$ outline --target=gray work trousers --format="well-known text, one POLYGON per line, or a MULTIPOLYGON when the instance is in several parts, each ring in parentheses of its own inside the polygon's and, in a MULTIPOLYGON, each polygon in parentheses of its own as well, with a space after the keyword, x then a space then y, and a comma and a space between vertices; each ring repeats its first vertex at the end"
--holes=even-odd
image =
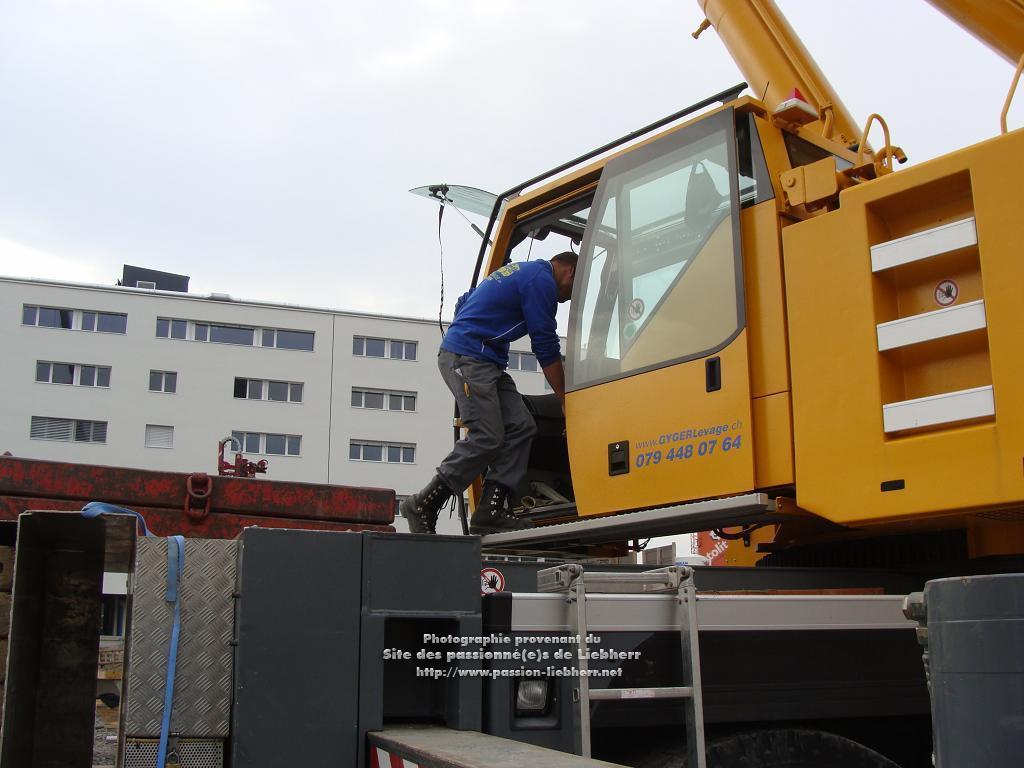
POLYGON ((463 423, 468 431, 467 436, 456 443, 454 448, 437 469, 438 474, 455 493, 462 493, 480 473, 488 468, 487 479, 514 490, 525 477, 532 440, 538 429, 512 379, 503 369, 495 364, 441 350, 438 356, 438 366, 443 379, 455 397, 463 423))

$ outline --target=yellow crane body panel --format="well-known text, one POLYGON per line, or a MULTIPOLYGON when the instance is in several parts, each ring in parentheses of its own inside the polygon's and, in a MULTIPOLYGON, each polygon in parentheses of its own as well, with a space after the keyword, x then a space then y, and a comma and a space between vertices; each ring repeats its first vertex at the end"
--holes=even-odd
POLYGON ((835 522, 856 526, 1019 507, 1024 500, 1024 259, 1022 250, 1018 168, 1024 167, 1024 131, 1017 131, 842 191, 838 209, 786 227, 782 231, 790 350, 797 500, 800 507, 835 522))

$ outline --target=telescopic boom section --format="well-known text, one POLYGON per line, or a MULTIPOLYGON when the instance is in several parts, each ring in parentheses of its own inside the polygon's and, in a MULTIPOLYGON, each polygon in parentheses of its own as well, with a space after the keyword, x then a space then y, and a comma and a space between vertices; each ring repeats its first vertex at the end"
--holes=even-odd
POLYGON ((789 99, 793 89, 798 89, 804 98, 819 115, 819 120, 810 126, 817 126, 826 137, 848 146, 857 142, 860 136, 859 128, 809 53, 772 0, 698 0, 707 20, 716 30, 755 95, 763 100, 770 109, 789 99))
POLYGON ((1024 53, 1024 0, 932 0, 928 0, 929 3, 1012 64, 1016 65, 1024 53))

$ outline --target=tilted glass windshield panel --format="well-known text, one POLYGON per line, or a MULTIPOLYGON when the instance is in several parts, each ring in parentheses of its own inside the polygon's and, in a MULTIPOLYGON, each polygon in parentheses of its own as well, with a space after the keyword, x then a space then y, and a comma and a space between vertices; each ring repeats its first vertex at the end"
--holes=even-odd
POLYGON ((732 110, 725 110, 671 135, 609 162, 602 176, 580 258, 570 328, 569 384, 576 388, 707 355, 724 346, 742 326, 735 135, 732 110))

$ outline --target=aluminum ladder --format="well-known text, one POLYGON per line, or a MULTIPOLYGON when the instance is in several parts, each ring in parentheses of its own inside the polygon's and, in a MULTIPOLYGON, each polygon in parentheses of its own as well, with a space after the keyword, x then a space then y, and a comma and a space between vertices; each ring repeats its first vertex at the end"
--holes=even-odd
POLYGON ((685 566, 672 566, 638 573, 588 572, 579 564, 566 564, 540 571, 538 575, 538 592, 565 593, 570 613, 570 629, 575 629, 580 650, 577 661, 580 672, 578 687, 574 689, 574 702, 578 707, 582 756, 591 757, 590 705, 592 701, 650 699, 683 699, 687 737, 688 767, 706 768, 706 751, 705 747, 696 596, 692 569, 685 566), (680 633, 683 681, 686 685, 637 689, 611 688, 591 690, 589 680, 587 602, 591 595, 608 593, 648 595, 655 599, 663 599, 666 594, 675 593, 677 598, 676 614, 680 633))

